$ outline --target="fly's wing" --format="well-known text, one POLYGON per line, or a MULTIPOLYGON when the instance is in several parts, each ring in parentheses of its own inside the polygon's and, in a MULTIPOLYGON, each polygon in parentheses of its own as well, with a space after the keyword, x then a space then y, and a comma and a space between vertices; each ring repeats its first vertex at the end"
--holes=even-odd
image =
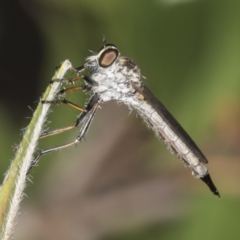
POLYGON ((80 129, 77 139, 80 141, 84 137, 87 132, 94 117, 99 105, 99 98, 98 94, 94 94, 90 99, 85 109, 85 113, 84 111, 78 118, 75 124, 75 126, 81 126, 80 129))
POLYGON ((133 85, 136 90, 142 95, 144 96, 145 101, 147 101, 161 117, 167 124, 172 130, 184 143, 199 159, 200 161, 204 163, 208 163, 207 159, 195 143, 187 133, 172 115, 165 107, 151 92, 144 84, 140 87, 133 85))

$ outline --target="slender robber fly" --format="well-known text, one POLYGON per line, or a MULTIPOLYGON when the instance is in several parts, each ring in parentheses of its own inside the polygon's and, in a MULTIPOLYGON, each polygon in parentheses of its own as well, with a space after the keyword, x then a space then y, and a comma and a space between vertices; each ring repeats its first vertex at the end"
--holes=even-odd
POLYGON ((82 111, 74 125, 56 130, 43 132, 40 137, 44 137, 60 133, 77 127, 81 127, 77 139, 72 142, 48 149, 41 150, 32 163, 33 167, 41 156, 48 153, 71 146, 81 141, 88 129, 100 104, 111 100, 115 100, 120 103, 127 105, 130 109, 134 109, 154 132, 167 146, 185 165, 191 169, 193 175, 205 182, 213 193, 220 197, 220 194, 212 181, 206 166, 208 161, 204 155, 198 147, 177 121, 165 107, 151 92, 142 82, 141 70, 130 58, 121 56, 116 46, 112 44, 108 44, 104 41, 103 47, 95 54, 87 58, 84 65, 75 69, 78 73, 78 77, 72 80, 60 79, 59 81, 71 83, 80 79, 84 79, 85 85, 81 86, 76 86, 60 90, 58 94, 76 90, 83 89, 91 93, 91 97, 84 109, 64 98, 51 101, 42 101, 42 103, 54 104, 63 103, 82 111), (91 73, 89 76, 79 74, 85 70, 91 73))

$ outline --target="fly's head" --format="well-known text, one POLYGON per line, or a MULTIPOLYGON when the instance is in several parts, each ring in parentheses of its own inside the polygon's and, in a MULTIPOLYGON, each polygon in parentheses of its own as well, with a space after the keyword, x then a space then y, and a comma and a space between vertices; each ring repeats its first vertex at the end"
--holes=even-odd
POLYGON ((141 79, 141 73, 140 69, 136 64, 134 61, 127 57, 120 56, 120 55, 119 51, 115 45, 111 44, 104 44, 97 54, 91 56, 86 59, 86 63, 84 64, 84 68, 89 70, 93 73, 100 73, 106 75, 111 75, 111 73, 115 74, 119 74, 121 73, 126 78, 133 78, 134 83, 135 82, 140 79, 141 79))
POLYGON ((108 72, 114 72, 114 71, 117 66, 117 60, 119 59, 120 55, 119 51, 118 51, 117 47, 112 44, 104 44, 104 46, 100 49, 98 53, 94 55, 89 57, 86 59, 86 63, 84 64, 84 68, 88 69, 94 73, 101 72, 101 73, 108 72))

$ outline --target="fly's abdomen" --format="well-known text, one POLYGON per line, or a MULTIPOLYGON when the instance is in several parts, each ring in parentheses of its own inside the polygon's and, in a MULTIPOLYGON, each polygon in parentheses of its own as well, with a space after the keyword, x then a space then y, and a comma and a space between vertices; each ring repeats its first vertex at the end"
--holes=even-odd
POLYGON ((141 101, 141 104, 136 105, 135 108, 142 117, 147 124, 155 133, 157 137, 161 138, 171 151, 180 159, 192 170, 192 174, 197 178, 201 178, 208 174, 207 168, 204 164, 191 150, 184 141, 184 140, 180 138, 162 117, 145 101, 141 101))

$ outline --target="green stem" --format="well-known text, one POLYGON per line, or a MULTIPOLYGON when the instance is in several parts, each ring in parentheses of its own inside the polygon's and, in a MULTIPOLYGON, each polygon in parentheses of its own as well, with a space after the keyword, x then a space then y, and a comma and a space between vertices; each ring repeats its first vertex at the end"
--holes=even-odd
MULTIPOLYGON (((13 160, 2 185, 0 189, 0 239, 5 240, 10 240, 13 232, 15 224, 15 218, 18 212, 20 203, 23 197, 23 191, 26 185, 27 177, 27 172, 31 164, 33 157, 38 141, 40 135, 50 107, 50 104, 43 104, 39 103, 37 108, 33 115, 32 119, 29 125, 26 130, 22 140, 16 153, 15 159, 13 160)), ((61 84, 58 80, 48 86, 43 96, 43 100, 53 100, 61 84)), ((62 64, 55 74, 52 80, 62 79, 67 71, 71 68, 71 63, 67 60, 62 63, 62 64)))

